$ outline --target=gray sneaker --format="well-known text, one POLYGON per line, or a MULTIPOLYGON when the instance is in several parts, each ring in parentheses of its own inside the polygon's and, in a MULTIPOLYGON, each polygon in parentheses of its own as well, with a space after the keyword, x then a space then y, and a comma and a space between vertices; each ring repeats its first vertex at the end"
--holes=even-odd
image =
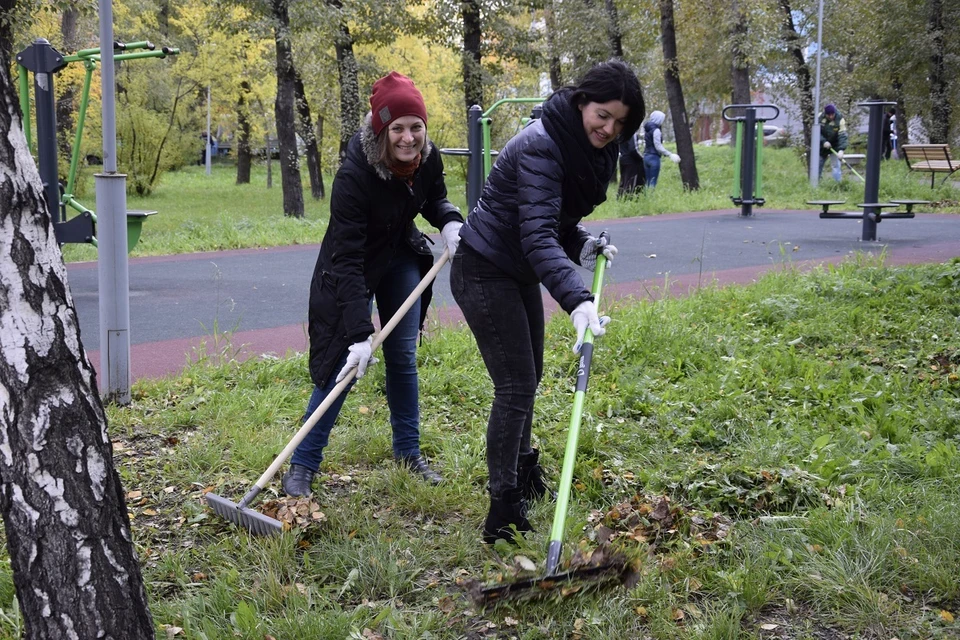
POLYGON ((282 476, 282 487, 285 493, 290 497, 304 497, 312 494, 312 482, 316 473, 303 465, 295 464, 291 464, 289 470, 282 476))
POLYGON ((431 468, 422 455, 409 455, 407 456, 401 456, 396 458, 397 463, 407 468, 412 472, 421 476, 424 480, 433 485, 439 485, 442 481, 442 476, 437 472, 431 468))

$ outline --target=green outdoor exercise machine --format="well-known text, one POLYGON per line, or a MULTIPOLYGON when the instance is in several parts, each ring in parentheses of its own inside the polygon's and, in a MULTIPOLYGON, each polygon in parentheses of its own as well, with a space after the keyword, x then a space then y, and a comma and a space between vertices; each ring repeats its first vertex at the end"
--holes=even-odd
POLYGON ((468 149, 441 149, 442 154, 468 156, 467 179, 467 211, 472 211, 478 203, 486 177, 492 168, 493 158, 498 152, 491 149, 491 132, 492 114, 500 107, 507 104, 528 103, 536 104, 529 118, 525 118, 522 123, 524 127, 531 119, 539 118, 541 110, 539 104, 543 102, 544 98, 508 98, 497 101, 485 111, 478 105, 471 106, 468 111, 468 149))
POLYGON ((735 158, 733 183, 730 196, 733 202, 741 207, 741 216, 748 217, 752 215, 754 206, 761 206, 766 202, 762 196, 762 177, 763 123, 779 116, 780 110, 778 106, 765 104, 735 104, 726 106, 722 109, 722 116, 724 120, 735 123, 735 158), (759 117, 758 112, 768 111, 772 114, 767 117, 759 117), (741 112, 742 115, 727 114, 730 112, 741 112))
MULTIPOLYGON (((31 151, 36 151, 48 209, 58 243, 89 243, 97 246, 96 228, 97 216, 74 197, 83 130, 93 73, 101 59, 101 50, 97 48, 80 50, 74 55, 64 56, 50 45, 49 41, 40 38, 16 55, 19 74, 19 90, 24 132, 31 151), (68 178, 65 186, 59 179, 55 94, 53 88, 55 74, 71 63, 82 63, 86 71, 81 95, 68 178), (36 149, 33 144, 30 114, 30 93, 28 71, 34 74, 34 92, 36 107, 36 149), (67 206, 79 214, 67 220, 67 206)), ((148 41, 128 43, 115 42, 113 60, 120 61, 147 58, 165 58, 179 53, 179 49, 166 47, 157 50, 155 45, 148 41)), ((156 211, 132 211, 127 211, 128 251, 138 243, 144 220, 156 211)))

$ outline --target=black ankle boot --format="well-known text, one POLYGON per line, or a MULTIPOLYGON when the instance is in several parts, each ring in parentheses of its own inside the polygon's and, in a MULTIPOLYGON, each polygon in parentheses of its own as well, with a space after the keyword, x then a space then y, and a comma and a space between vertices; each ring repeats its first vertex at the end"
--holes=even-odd
POLYGON ((527 517, 527 505, 520 488, 514 488, 499 496, 491 495, 489 511, 484 524, 483 533, 483 542, 489 544, 494 544, 497 539, 503 539, 514 544, 514 526, 519 534, 532 531, 532 527, 527 517))
POLYGON ((539 450, 533 449, 531 453, 519 456, 517 469, 518 479, 518 484, 524 498, 529 501, 538 500, 548 497, 552 500, 556 500, 556 493, 547 486, 543 478, 543 471, 538 462, 539 456, 539 450))
POLYGON ((289 470, 282 476, 282 487, 285 493, 290 497, 303 497, 312 494, 312 482, 316 473, 304 466, 297 464, 291 464, 289 470))

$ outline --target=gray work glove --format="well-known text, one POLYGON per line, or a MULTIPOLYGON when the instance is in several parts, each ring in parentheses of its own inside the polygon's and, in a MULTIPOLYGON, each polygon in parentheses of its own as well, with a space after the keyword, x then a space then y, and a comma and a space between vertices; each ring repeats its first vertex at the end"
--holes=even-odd
POLYGON ((584 301, 577 306, 571 314, 571 320, 577 333, 577 339, 573 348, 574 353, 579 354, 582 347, 586 331, 589 327, 595 338, 605 333, 605 326, 610 320, 609 316, 599 317, 595 303, 592 301, 584 301))
POLYGON ((368 366, 377 363, 378 359, 372 356, 372 335, 365 340, 355 343, 348 348, 349 354, 346 363, 337 376, 336 382, 342 381, 355 366, 357 368, 356 379, 362 378, 365 373, 368 366))
POLYGON ((599 239, 590 235, 582 247, 580 255, 580 265, 592 271, 596 269, 596 258, 599 253, 603 253, 607 260, 607 268, 611 266, 613 258, 617 255, 618 251, 616 247, 609 243, 606 236, 602 235, 599 239))

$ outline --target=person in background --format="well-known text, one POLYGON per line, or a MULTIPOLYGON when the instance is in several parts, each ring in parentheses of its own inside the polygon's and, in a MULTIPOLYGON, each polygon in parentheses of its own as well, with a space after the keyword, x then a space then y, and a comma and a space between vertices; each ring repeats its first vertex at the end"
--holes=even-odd
POLYGON ((619 144, 620 159, 619 157, 620 180, 617 195, 618 199, 642 192, 645 182, 643 159, 639 152, 638 136, 634 134, 619 144))
MULTIPOLYGON (((394 71, 374 83, 370 100, 371 110, 360 130, 349 140, 346 156, 333 181, 329 220, 311 281, 309 307, 310 373, 315 386, 305 411, 304 422, 354 366, 359 379, 377 359, 372 357, 372 305, 375 298, 382 326, 390 319, 433 265, 433 256, 424 236, 413 223, 418 213, 438 229, 451 256, 456 249, 463 218, 458 209, 447 199, 441 156, 427 136, 427 114, 422 95, 410 79, 394 71)), ((393 454, 396 461, 435 485, 442 480, 421 455, 418 379, 416 360, 417 342, 432 292, 428 289, 383 342, 383 356, 386 362, 385 383, 393 436, 393 454)), ((281 484, 287 496, 308 496, 329 437, 347 393, 342 393, 294 452, 281 484)))
POLYGON ((550 495, 539 464, 539 453, 531 444, 535 394, 543 373, 544 317, 541 283, 569 316, 577 335, 575 350, 579 350, 588 327, 597 335, 605 333, 592 293, 576 270, 576 264, 594 270, 599 252, 612 260, 617 248, 590 235, 579 222, 603 201, 617 165, 619 143, 633 136, 644 116, 644 99, 634 70, 617 59, 593 66, 576 85, 558 89, 543 103, 542 118, 530 124, 504 146, 486 182, 477 205, 460 231, 461 241, 451 268, 451 290, 473 334, 495 390, 487 426, 486 444, 490 505, 483 527, 483 542, 514 541, 514 531, 521 533, 532 530, 527 517, 527 502, 550 495))
POLYGON ((890 107, 885 113, 883 118, 882 153, 883 158, 889 160, 891 157, 893 149, 893 143, 896 137, 894 128, 895 122, 895 107, 890 107))
POLYGON ((836 182, 840 182, 842 177, 841 172, 841 162, 848 143, 848 138, 845 120, 840 112, 838 112, 834 104, 827 104, 820 116, 820 138, 821 144, 820 148, 819 175, 822 179, 822 174, 827 157, 832 155, 832 176, 836 182), (837 153, 832 153, 831 149, 837 153))
POLYGON ((647 187, 652 188, 656 186, 661 168, 661 157, 668 157, 675 163, 680 163, 680 156, 667 150, 662 143, 662 125, 665 119, 664 112, 656 110, 651 113, 647 122, 643 125, 644 135, 644 148, 643 161, 647 187))

